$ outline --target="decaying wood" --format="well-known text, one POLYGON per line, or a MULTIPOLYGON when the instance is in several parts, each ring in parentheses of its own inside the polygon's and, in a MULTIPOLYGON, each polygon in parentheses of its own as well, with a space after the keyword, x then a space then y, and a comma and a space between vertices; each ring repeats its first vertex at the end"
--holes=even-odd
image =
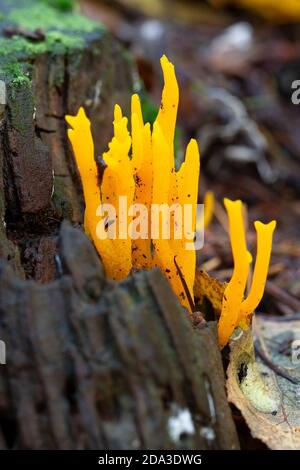
POLYGON ((124 282, 107 284, 99 258, 90 242, 82 232, 64 222, 59 239, 58 263, 60 276, 56 281, 44 285, 17 278, 8 264, 2 260, 0 270, 0 336, 7 344, 7 365, 2 366, 0 380, 0 427, 6 447, 21 448, 96 448, 100 449, 169 448, 238 448, 238 442, 225 394, 223 370, 213 327, 193 328, 166 281, 158 270, 137 273, 124 282))

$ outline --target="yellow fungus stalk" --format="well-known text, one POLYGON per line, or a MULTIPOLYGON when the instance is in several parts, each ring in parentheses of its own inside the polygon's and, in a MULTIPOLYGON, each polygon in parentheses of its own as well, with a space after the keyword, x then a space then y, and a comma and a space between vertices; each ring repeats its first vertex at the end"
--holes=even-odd
POLYGON ((72 128, 68 130, 68 136, 71 142, 76 159, 77 166, 81 177, 86 206, 84 218, 84 224, 85 230, 92 239, 98 252, 102 254, 103 263, 107 268, 108 275, 113 277, 113 273, 119 271, 119 256, 113 245, 114 240, 100 240, 97 236, 97 225, 100 219, 96 216, 100 199, 101 201, 100 190, 98 183, 98 176, 96 163, 94 157, 94 146, 91 131, 90 121, 87 117, 83 108, 80 108, 76 116, 66 116, 66 120, 72 128))
POLYGON ((160 127, 168 145, 170 150, 170 169, 174 166, 173 154, 174 146, 174 138, 175 132, 179 98, 179 90, 175 72, 174 65, 168 60, 166 56, 161 57, 161 66, 163 71, 164 81, 164 86, 162 94, 162 98, 159 112, 157 117, 156 122, 160 127))
POLYGON ((299 21, 300 17, 300 4, 299 0, 287 0, 283 1, 279 0, 211 0, 211 3, 217 6, 222 6, 226 4, 239 6, 240 7, 249 9, 267 19, 277 22, 295 22, 299 21))
MULTIPOLYGON (((110 241, 113 246, 115 252, 118 256, 118 265, 111 266, 110 262, 104 263, 106 270, 108 276, 116 280, 122 279, 128 276, 132 267, 131 254, 131 241, 127 234, 129 225, 132 219, 127 213, 127 206, 133 205, 134 195, 134 179, 133 175, 132 162, 129 157, 129 153, 131 146, 131 138, 127 129, 127 118, 122 116, 122 112, 120 107, 116 105, 114 116, 114 136, 109 146, 109 151, 103 154, 103 158, 107 168, 104 170, 101 187, 101 201, 110 204, 115 208, 118 219, 114 222, 116 225, 116 238, 110 241), (120 206, 121 202, 119 196, 126 198, 126 209, 120 206), (122 253, 122 261, 120 264, 120 253, 122 253), (122 226, 119 219, 122 219, 122 226)), ((103 256, 101 246, 99 253, 103 256)), ((109 225, 110 220, 106 221, 109 225)))
POLYGON ((242 203, 240 200, 236 201, 231 201, 225 198, 224 203, 228 214, 229 222, 229 230, 234 263, 234 268, 232 277, 225 289, 223 298, 221 314, 218 325, 218 329, 219 343, 221 348, 225 346, 238 323, 240 306, 243 299, 245 289, 249 272, 249 265, 251 258, 246 245, 242 203))
POLYGON ((185 224, 183 219, 182 224, 182 237, 177 246, 177 255, 176 260, 180 269, 185 275, 185 279, 189 292, 193 293, 194 282, 195 278, 195 270, 189 268, 196 265, 196 254, 195 250, 186 250, 186 244, 192 242, 196 227, 196 211, 198 195, 198 181, 200 169, 200 157, 197 142, 192 138, 187 147, 185 159, 176 175, 176 185, 178 193, 178 198, 177 202, 182 206, 189 205, 192 211, 191 216, 192 224, 184 230, 185 224))
POLYGON ((225 198, 224 203, 228 214, 229 222, 229 231, 234 263, 234 267, 232 276, 224 291, 222 305, 221 313, 218 325, 219 346, 223 348, 227 343, 235 328, 240 324, 244 327, 248 326, 247 320, 257 307, 262 298, 267 277, 271 253, 273 233, 276 226, 275 220, 266 225, 256 220, 255 225, 257 236, 257 254, 251 287, 247 298, 244 301, 244 294, 249 273, 249 268, 252 261, 251 255, 247 249, 244 224, 243 211, 243 207, 241 201, 231 201, 225 198))
POLYGON ((239 319, 240 321, 252 314, 262 299, 267 278, 269 264, 271 255, 273 234, 276 227, 276 223, 274 220, 268 224, 264 224, 258 221, 254 223, 257 234, 257 253, 252 283, 251 286, 250 291, 246 299, 242 302, 240 310, 239 319))
MULTIPOLYGON (((162 216, 159 215, 160 219, 159 230, 160 230, 159 237, 152 240, 154 248, 154 265, 158 266, 168 279, 174 291, 182 304, 189 310, 191 309, 175 263, 174 258, 178 257, 177 262, 184 276, 186 283, 192 270, 195 276, 195 261, 185 270, 181 263, 181 240, 177 240, 180 244, 175 251, 171 240, 167 239, 163 236, 163 230, 168 228, 162 224, 162 216)), ((153 154, 153 175, 152 204, 161 206, 165 205, 167 211, 170 192, 172 192, 172 174, 169 170, 169 161, 161 156, 166 155, 169 151, 168 144, 157 121, 154 125, 152 138, 153 154)), ((173 220, 171 217, 170 221, 172 225, 173 220)))
POLYGON ((212 191, 208 191, 205 193, 204 200, 204 224, 203 222, 204 228, 205 228, 209 226, 213 218, 214 213, 215 201, 214 195, 212 191))
MULTIPOLYGON (((151 221, 152 186, 153 180, 152 154, 151 137, 151 130, 149 122, 144 125, 139 96, 134 94, 131 101, 132 151, 132 164, 135 181, 135 187, 134 204, 143 204, 147 209, 148 218, 147 216, 148 227, 150 227, 151 221)), ((153 265, 151 250, 151 234, 148 233, 146 238, 141 238, 133 240, 132 249, 132 263, 136 269, 150 269, 153 265)))

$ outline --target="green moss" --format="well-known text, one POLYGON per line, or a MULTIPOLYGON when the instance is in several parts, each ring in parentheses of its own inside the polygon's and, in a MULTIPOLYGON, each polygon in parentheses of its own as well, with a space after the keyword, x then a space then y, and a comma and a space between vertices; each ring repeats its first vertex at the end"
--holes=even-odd
POLYGON ((22 68, 20 64, 17 62, 14 62, 10 63, 4 63, 0 65, 0 75, 7 75, 13 79, 17 78, 21 75, 23 74, 22 68))
POLYGON ((43 2, 60 10, 65 11, 72 11, 75 6, 76 2, 73 0, 42 0, 43 2))
POLYGON ((34 109, 34 106, 32 94, 32 84, 28 76, 20 76, 11 81, 7 89, 8 97, 11 104, 10 109, 11 122, 13 127, 18 130, 19 133, 24 135, 28 132, 28 128, 32 125, 32 117, 34 109))
POLYGON ((1 9, 5 14, 5 23, 13 24, 31 31, 40 28, 45 32, 45 40, 38 42, 33 42, 23 37, 16 35, 11 38, 0 38, 0 71, 1 79, 5 74, 10 78, 14 79, 24 75, 22 62, 25 63, 28 59, 47 52, 53 55, 62 55, 72 51, 78 51, 83 49, 85 45, 84 35, 101 32, 101 26, 76 13, 67 10, 66 6, 73 6, 73 0, 17 0, 1 0, 1 9))
POLYGON ((30 83, 30 80, 28 76, 19 74, 20 75, 13 79, 11 83, 12 86, 17 86, 21 85, 21 86, 25 84, 30 83))
POLYGON ((71 51, 84 49, 85 42, 81 37, 73 36, 54 31, 48 33, 45 41, 34 43, 29 41, 22 37, 15 37, 11 39, 0 38, 0 49, 1 53, 0 64, 0 76, 6 75, 9 77, 14 79, 23 74, 25 63, 23 66, 22 61, 30 57, 33 58, 38 55, 48 52, 53 55, 64 54, 71 51))
POLYGON ((97 23, 93 22, 78 14, 67 10, 66 6, 68 2, 70 9, 74 2, 70 0, 1 0, 1 14, 4 13, 5 20, 5 24, 15 25, 32 31, 40 27, 45 33, 45 39, 38 42, 31 41, 22 36, 16 35, 10 38, 5 38, 0 36, 0 78, 8 80, 13 85, 20 83, 24 83, 23 80, 28 80, 29 70, 28 59, 33 59, 38 55, 46 53, 53 55, 62 55, 72 52, 79 52, 84 49, 86 42, 85 35, 95 33, 98 37, 101 32, 101 26, 97 23))
POLYGON ((85 43, 82 37, 74 35, 73 36, 56 31, 52 31, 47 34, 45 41, 38 42, 36 43, 29 41, 23 37, 15 36, 12 39, 0 38, 0 42, 1 60, 8 56, 13 56, 19 59, 36 56, 38 54, 42 54, 48 51, 54 54, 60 53, 64 53, 72 49, 80 49, 84 47, 85 43))
POLYGON ((52 197, 52 202, 53 208, 55 212, 56 217, 63 219, 68 219, 72 220, 73 209, 70 201, 66 198, 65 191, 65 182, 63 177, 54 176, 54 191, 52 197))
POLYGON ((59 31, 89 33, 99 29, 99 24, 89 20, 86 18, 76 13, 60 11, 45 4, 41 5, 40 2, 37 2, 31 6, 27 6, 13 9, 7 16, 7 21, 27 29, 32 30, 39 28, 41 28, 46 31, 54 30, 59 31))

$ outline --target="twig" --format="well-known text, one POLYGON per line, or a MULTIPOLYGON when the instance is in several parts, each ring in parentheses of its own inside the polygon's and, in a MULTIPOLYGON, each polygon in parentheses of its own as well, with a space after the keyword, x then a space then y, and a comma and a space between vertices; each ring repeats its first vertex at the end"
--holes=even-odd
POLYGON ((257 354, 266 365, 278 375, 284 378, 294 384, 298 385, 300 382, 300 380, 293 377, 286 371, 282 368, 279 366, 275 364, 269 359, 258 345, 256 340, 254 344, 255 353, 257 354))
POLYGON ((281 317, 273 315, 265 314, 259 314, 259 318, 261 318, 266 321, 286 322, 290 322, 300 320, 300 312, 298 312, 293 315, 285 316, 286 317, 281 317))
POLYGON ((290 294, 285 291, 281 288, 271 281, 269 279, 266 284, 266 292, 284 304, 290 306, 294 311, 299 312, 300 312, 300 301, 299 301, 294 297, 290 294))
POLYGON ((196 311, 195 310, 195 305, 192 298, 191 294, 189 290, 182 272, 178 265, 177 261, 176 260, 176 256, 174 256, 174 263, 178 272, 179 276, 189 303, 192 312, 196 311))

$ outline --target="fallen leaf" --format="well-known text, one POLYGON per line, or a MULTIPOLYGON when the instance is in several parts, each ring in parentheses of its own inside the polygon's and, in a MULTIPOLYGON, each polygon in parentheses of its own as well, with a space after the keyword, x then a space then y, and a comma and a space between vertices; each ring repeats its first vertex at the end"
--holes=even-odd
POLYGON ((226 286, 226 284, 221 282, 214 278, 208 275, 205 271, 201 270, 196 271, 194 286, 194 295, 200 305, 204 302, 204 298, 208 299, 212 306, 217 317, 219 317, 221 312, 223 294, 226 286))
POLYGON ((228 399, 240 410, 250 429, 252 436, 261 440, 271 449, 280 450, 300 450, 300 320, 284 321, 280 317, 271 319, 257 316, 253 322, 253 330, 236 332, 230 344, 230 362, 227 372, 228 379, 227 383, 228 399), (253 348, 253 338, 255 346, 255 356, 253 348))

